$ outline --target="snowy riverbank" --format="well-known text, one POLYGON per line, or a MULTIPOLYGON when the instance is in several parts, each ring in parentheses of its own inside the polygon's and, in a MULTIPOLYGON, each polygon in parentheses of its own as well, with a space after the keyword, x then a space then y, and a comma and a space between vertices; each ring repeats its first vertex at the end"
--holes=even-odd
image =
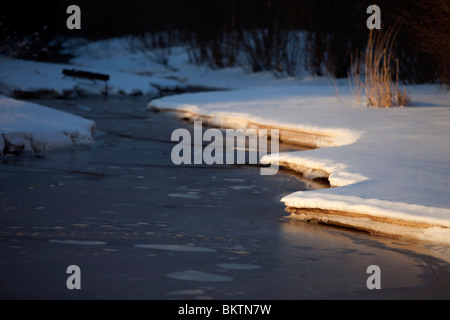
MULTIPOLYGON (((187 88, 185 84, 179 81, 156 76, 152 77, 128 72, 119 67, 129 62, 131 68, 140 66, 143 72, 148 69, 141 62, 149 59, 141 55, 139 60, 128 56, 112 59, 94 58, 90 55, 69 64, 51 63, 6 58, 0 56, 0 94, 12 96, 19 91, 23 94, 37 94, 38 96, 44 92, 48 95, 59 98, 75 97, 79 95, 97 95, 102 94, 107 90, 108 95, 135 96, 142 95, 150 98, 160 96, 167 92, 174 92, 185 91, 187 88), (110 79, 107 83, 107 88, 103 81, 75 78, 63 74, 63 69, 71 69, 108 75, 110 79)), ((149 70, 159 65, 150 63, 149 70)))
MULTIPOLYGON (((412 96, 413 106, 409 107, 386 109, 376 109, 358 105, 348 86, 338 86, 338 96, 328 84, 317 85, 289 86, 274 88, 269 87, 214 93, 204 93, 167 97, 151 101, 148 108, 175 111, 192 120, 203 120, 214 126, 241 128, 267 127, 280 129, 280 139, 319 148, 314 150, 284 153, 279 155, 280 164, 301 173, 310 178, 327 178, 333 188, 316 191, 299 192, 285 196, 282 200, 295 218, 354 228, 378 234, 450 243, 450 171, 448 167, 450 156, 450 145, 447 140, 450 135, 450 93, 435 86, 408 86, 412 96)), ((270 155, 262 160, 269 164, 276 155, 270 155)))
MULTIPOLYGON (((314 147, 314 150, 283 153, 277 158, 283 166, 302 173, 307 178, 327 178, 333 188, 315 191, 298 192, 285 196, 282 200, 293 218, 322 222, 364 230, 377 234, 450 243, 450 171, 449 167, 450 151, 450 92, 433 85, 409 86, 412 102, 410 107, 383 109, 368 108, 357 103, 345 78, 335 83, 325 78, 277 79, 267 72, 247 74, 238 68, 215 70, 190 64, 188 56, 182 48, 174 48, 166 66, 151 60, 148 55, 123 48, 117 40, 80 45, 71 51, 76 56, 70 64, 53 64, 20 60, 3 59, 0 66, 0 87, 3 94, 12 96, 15 90, 29 92, 48 90, 59 96, 78 94, 101 94, 104 83, 65 78, 61 74, 63 68, 78 68, 83 70, 110 74, 111 78, 108 84, 109 94, 146 95, 150 99, 149 108, 175 112, 182 117, 194 120, 199 119, 212 126, 234 128, 269 128, 280 129, 280 140, 314 147), (183 91, 196 86, 227 89, 227 91, 179 94, 157 99, 164 91, 183 91)), ((11 144, 12 138, 4 133, 20 132, 18 146, 28 144, 32 149, 44 141, 47 147, 92 141, 93 123, 87 120, 71 118, 28 103, 1 97, 0 102, 2 113, 1 121, 3 137, 2 143, 11 144), (63 117, 70 125, 59 126, 63 117), (40 134, 32 130, 39 126, 40 134)), ((265 162, 270 163, 275 155, 264 157, 265 162)))
POLYGON ((37 155, 44 155, 46 151, 78 145, 89 145, 93 143, 93 138, 95 131, 95 122, 74 115, 49 108, 33 103, 18 100, 8 97, 0 95, 0 156, 5 152, 10 153, 27 152, 31 152, 37 155))

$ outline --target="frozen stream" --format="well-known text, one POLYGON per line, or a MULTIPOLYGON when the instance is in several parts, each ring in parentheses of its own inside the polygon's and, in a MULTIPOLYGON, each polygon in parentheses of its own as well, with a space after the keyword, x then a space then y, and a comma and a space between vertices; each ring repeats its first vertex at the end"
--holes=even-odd
POLYGON ((296 191, 327 187, 322 184, 304 180, 288 172, 280 171, 276 176, 261 176, 256 166, 206 166, 178 167, 171 163, 170 153, 174 143, 169 140, 173 130, 182 127, 192 130, 192 125, 166 115, 145 111, 147 99, 104 99, 100 97, 74 100, 40 100, 35 102, 92 119, 97 122, 96 144, 90 148, 79 148, 51 153, 44 159, 27 156, 5 157, 0 165, 0 297, 19 299, 303 299, 367 299, 450 298, 449 264, 437 258, 435 253, 446 249, 421 246, 320 225, 295 222, 285 218, 284 205, 279 201, 283 195, 296 191), (81 290, 69 290, 66 286, 68 265, 78 265, 81 270, 81 290), (381 272, 381 290, 369 290, 366 285, 369 265, 379 265, 381 272))

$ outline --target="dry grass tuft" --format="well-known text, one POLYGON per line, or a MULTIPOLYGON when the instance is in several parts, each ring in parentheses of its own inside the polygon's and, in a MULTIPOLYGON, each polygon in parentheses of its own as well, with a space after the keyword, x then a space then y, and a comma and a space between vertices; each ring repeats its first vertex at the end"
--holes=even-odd
POLYGON ((360 103, 362 94, 365 93, 367 106, 371 107, 386 108, 394 106, 407 106, 410 102, 410 96, 404 87, 400 89, 398 76, 399 70, 399 61, 393 57, 392 49, 398 30, 398 25, 385 33, 375 29, 370 30, 369 37, 363 61, 359 55, 357 54, 354 60, 352 56, 351 72, 350 76, 351 86, 355 88, 357 102, 360 103), (364 61, 364 82, 361 78, 361 70, 364 61))

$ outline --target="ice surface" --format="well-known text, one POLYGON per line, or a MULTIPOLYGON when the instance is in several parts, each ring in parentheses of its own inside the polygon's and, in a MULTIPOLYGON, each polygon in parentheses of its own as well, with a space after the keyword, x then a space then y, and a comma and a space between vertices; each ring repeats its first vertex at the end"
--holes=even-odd
POLYGON ((193 270, 187 270, 185 271, 169 273, 166 276, 173 279, 182 280, 194 281, 207 282, 216 282, 233 281, 233 278, 231 277, 209 273, 201 271, 193 270))
POLYGON ((169 193, 168 196, 173 197, 179 198, 192 199, 197 199, 202 197, 198 195, 193 193, 169 193))
POLYGON ((217 265, 219 266, 219 267, 224 269, 243 270, 252 270, 259 269, 262 267, 260 266, 251 264, 233 263, 221 263, 217 265))
POLYGON ((63 244, 78 245, 86 245, 90 246, 95 245, 105 245, 108 243, 101 241, 96 241, 78 240, 49 240, 50 242, 55 243, 63 244))
POLYGON ((160 250, 173 251, 198 252, 214 252, 215 250, 209 248, 192 246, 183 245, 179 245, 157 244, 138 244, 134 247, 141 248, 160 250))

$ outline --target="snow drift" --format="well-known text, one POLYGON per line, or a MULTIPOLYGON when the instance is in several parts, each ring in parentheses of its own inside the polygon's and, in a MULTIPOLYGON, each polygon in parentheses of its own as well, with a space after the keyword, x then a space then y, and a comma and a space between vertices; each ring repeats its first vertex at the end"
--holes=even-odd
POLYGON ((89 145, 93 143, 93 137, 95 130, 95 122, 67 113, 49 108, 33 103, 16 100, 5 96, 0 96, 0 154, 7 153, 15 153, 25 151, 29 151, 39 155, 44 155, 46 151, 77 145, 89 145))
POLYGON ((283 166, 296 171, 311 179, 322 178, 328 179, 332 188, 315 191, 296 192, 281 199, 293 218, 347 227, 382 235, 450 243, 450 171, 449 167, 450 147, 448 140, 450 136, 450 93, 435 86, 412 86, 408 89, 412 95, 413 106, 406 108, 376 109, 358 105, 348 86, 338 86, 339 97, 325 84, 317 84, 311 85, 256 88, 226 92, 190 94, 153 100, 149 103, 148 108, 179 113, 181 117, 193 120, 204 120, 210 125, 238 128, 272 128, 280 130, 280 140, 315 147, 313 150, 273 154, 264 157, 260 162, 268 164, 277 161, 283 166))

